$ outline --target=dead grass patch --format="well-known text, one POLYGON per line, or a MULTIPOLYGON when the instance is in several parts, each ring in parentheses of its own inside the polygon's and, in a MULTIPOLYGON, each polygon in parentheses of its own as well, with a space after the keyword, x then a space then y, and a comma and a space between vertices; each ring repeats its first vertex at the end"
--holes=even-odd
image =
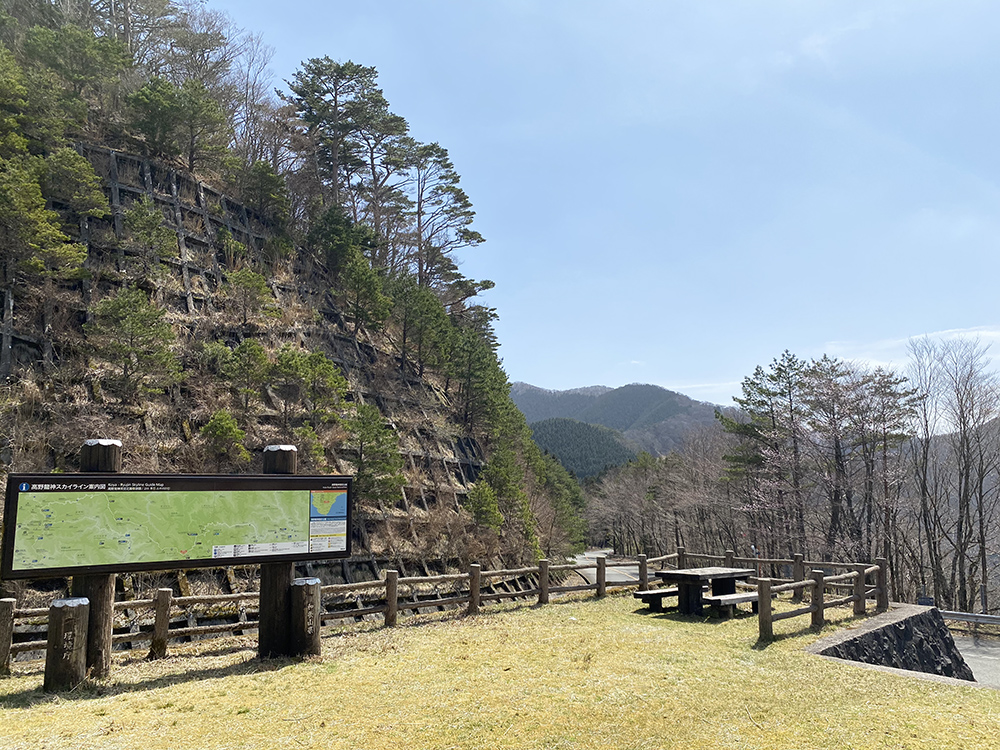
POLYGON ((778 641, 758 645, 756 617, 724 621, 640 612, 629 595, 600 600, 563 601, 548 607, 507 607, 477 617, 429 616, 406 618, 401 628, 346 630, 325 636, 321 660, 258 662, 253 638, 229 638, 193 644, 172 658, 155 664, 123 656, 108 680, 84 684, 76 693, 54 696, 42 694, 40 663, 0 683, 0 746, 6 748, 302 748, 815 748, 991 748, 1000 729, 1000 692, 944 685, 833 663, 804 653, 801 647, 818 636, 803 629, 804 618, 777 623, 778 641))

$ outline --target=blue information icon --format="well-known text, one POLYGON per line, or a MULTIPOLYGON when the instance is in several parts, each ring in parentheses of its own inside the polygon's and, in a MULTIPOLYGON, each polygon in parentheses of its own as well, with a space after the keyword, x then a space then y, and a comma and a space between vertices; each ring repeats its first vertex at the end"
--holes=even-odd
POLYGON ((30 490, 30 484, 26 483, 21 483, 19 486, 19 491, 24 492, 26 492, 30 490))

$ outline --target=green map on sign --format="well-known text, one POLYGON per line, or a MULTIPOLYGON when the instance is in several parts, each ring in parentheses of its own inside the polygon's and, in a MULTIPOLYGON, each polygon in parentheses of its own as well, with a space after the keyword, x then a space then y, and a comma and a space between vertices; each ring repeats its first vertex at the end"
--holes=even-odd
POLYGON ((207 559, 232 555, 233 545, 266 545, 265 550, 248 554, 297 551, 304 545, 308 549, 310 494, 308 489, 297 490, 229 491, 172 491, 22 492, 19 500, 13 564, 15 570, 207 559))

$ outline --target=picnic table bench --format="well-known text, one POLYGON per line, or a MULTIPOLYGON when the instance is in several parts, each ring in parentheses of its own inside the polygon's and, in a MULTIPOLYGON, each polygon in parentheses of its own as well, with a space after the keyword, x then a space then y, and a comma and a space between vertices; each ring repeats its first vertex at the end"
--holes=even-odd
POLYGON ((699 616, 702 612, 702 603, 703 585, 710 584, 712 597, 736 595, 736 580, 745 580, 755 573, 751 568, 711 567, 656 571, 655 575, 667 584, 676 584, 678 588, 678 609, 681 614, 699 616))
POLYGON ((758 598, 758 593, 754 591, 747 591, 738 593, 715 595, 702 595, 702 602, 713 607, 722 615, 731 617, 734 613, 735 605, 748 602, 752 603, 752 611, 757 614, 759 605, 758 598))
POLYGON ((675 586, 674 588, 662 588, 643 591, 637 591, 633 592, 633 596, 649 606, 650 611, 657 612, 663 611, 663 600, 665 597, 678 595, 678 590, 675 586))

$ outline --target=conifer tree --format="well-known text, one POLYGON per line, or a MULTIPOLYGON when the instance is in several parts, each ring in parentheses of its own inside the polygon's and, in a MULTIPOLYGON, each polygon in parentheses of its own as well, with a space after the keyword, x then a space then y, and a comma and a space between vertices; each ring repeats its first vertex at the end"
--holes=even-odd
POLYGON ((343 424, 349 435, 347 446, 355 451, 354 463, 355 467, 354 484, 355 492, 361 503, 384 509, 389 502, 394 504, 405 481, 401 473, 403 464, 395 431, 388 426, 378 408, 371 404, 357 404, 352 415, 344 419, 343 424))
POLYGON ((117 375, 111 382, 125 401, 135 402, 143 391, 160 388, 175 381, 179 374, 179 364, 171 349, 174 339, 173 329, 165 319, 165 311, 152 304, 143 291, 135 287, 127 287, 97 303, 91 310, 91 322, 84 327, 96 355, 112 364, 117 369, 117 375))

